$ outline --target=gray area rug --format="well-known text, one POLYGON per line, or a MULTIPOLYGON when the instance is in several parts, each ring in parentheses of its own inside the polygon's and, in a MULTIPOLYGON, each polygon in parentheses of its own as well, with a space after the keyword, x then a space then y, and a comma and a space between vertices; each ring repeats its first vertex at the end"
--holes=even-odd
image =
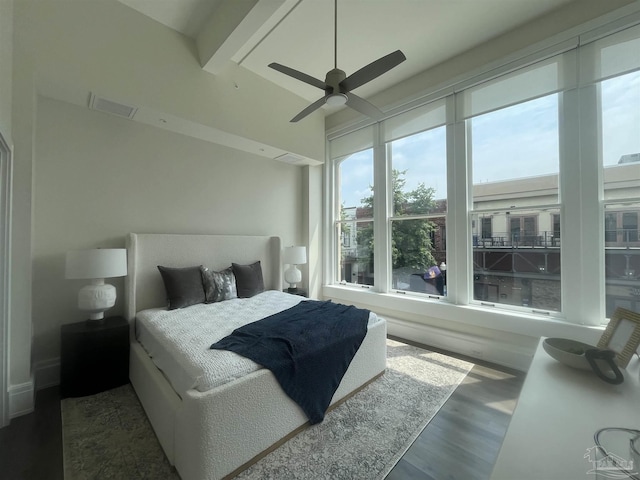
MULTIPOLYGON (((328 479, 371 480, 385 477, 471 369, 473 364, 388 339, 388 360, 386 373, 328 414, 323 422, 306 429, 236 477, 243 480, 274 479, 296 479, 305 480, 328 479)), ((88 397, 66 399, 62 401, 63 442, 65 479, 175 479, 179 478, 166 459, 132 388, 129 385, 88 397)))

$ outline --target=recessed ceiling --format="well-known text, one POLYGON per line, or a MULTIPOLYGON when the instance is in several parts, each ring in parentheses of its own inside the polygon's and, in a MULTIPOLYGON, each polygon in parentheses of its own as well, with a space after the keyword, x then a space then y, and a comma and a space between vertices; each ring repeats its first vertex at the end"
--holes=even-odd
MULTIPOLYGON (((348 75, 378 58, 400 48, 408 58, 404 63, 355 91, 360 96, 366 98, 490 39, 517 27, 572 1, 565 0, 337 0, 337 65, 348 75)), ((270 62, 277 62, 323 80, 327 71, 334 67, 334 2, 327 0, 119 0, 124 4, 196 40, 215 24, 211 19, 228 14, 229 2, 255 12, 259 7, 271 9, 267 17, 263 15, 257 27, 255 20, 245 22, 243 35, 236 35, 232 52, 227 51, 224 61, 236 63, 310 101, 320 98, 323 92, 267 67, 270 62)))

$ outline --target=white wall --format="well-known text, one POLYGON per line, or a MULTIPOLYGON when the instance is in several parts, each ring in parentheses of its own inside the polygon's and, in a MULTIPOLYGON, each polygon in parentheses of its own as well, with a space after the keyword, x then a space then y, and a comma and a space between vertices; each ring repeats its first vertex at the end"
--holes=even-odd
POLYGON ((308 102, 284 89, 232 63, 215 76, 201 69, 194 41, 170 29, 115 0, 62 0, 58 1, 20 0, 16 12, 24 21, 21 34, 27 37, 33 58, 36 87, 39 93, 81 105, 87 105, 88 92, 92 91, 107 98, 215 129, 320 161, 324 159, 324 125, 321 112, 306 121, 293 125, 289 122, 291 113, 305 108, 308 102))
MULTIPOLYGON (((300 203, 303 169, 188 137, 40 96, 38 100, 33 218, 33 321, 34 331, 33 358, 36 367, 54 366, 59 355, 60 324, 83 320, 83 315, 76 307, 77 290, 84 282, 64 280, 64 258, 66 250, 99 247, 123 247, 127 232, 201 233, 275 235, 281 236, 284 244, 295 244, 302 240, 302 212, 300 203)), ((111 279, 118 292, 118 302, 108 315, 123 313, 123 279, 111 279)))
POLYGON ((11 271, 11 298, 9 368, 9 382, 10 412, 12 416, 27 413, 33 409, 33 387, 31 365, 32 322, 31 317, 31 196, 33 140, 34 136, 33 119, 35 113, 33 67, 30 43, 25 37, 24 23, 26 18, 20 14, 22 2, 14 2, 12 90, 11 113, 12 138, 14 147, 13 156, 12 222, 11 271))
MULTIPOLYGON (((0 2, 0 133, 10 149, 12 145, 12 86, 13 64, 13 0, 0 2)), ((0 294, 0 428, 9 422, 9 403, 7 395, 7 388, 9 383, 8 372, 9 331, 8 324, 8 315, 10 307, 10 298, 4 294, 9 292, 5 281, 0 281, 0 286, 3 290, 0 294)), ((10 185, 11 178, 4 174, 5 178, 0 179, 0 207, 6 201, 2 191, 10 185)), ((0 261, 0 265, 9 265, 9 259, 3 257, 0 261)), ((5 232, 9 225, 3 224, 0 228, 0 233, 5 232)), ((9 164, 0 166, 3 172, 9 171, 9 164)), ((7 252, 7 244, 0 247, 3 252, 7 252)), ((0 274, 4 275, 2 266, 0 268, 0 274)), ((3 235, 4 239, 9 237, 3 235)), ((4 217, 0 213, 0 218, 4 217)))
MULTIPOLYGON (((286 243, 304 242, 306 229, 302 225, 302 169, 114 117, 85 109, 89 92, 220 131, 238 137, 322 161, 324 157, 324 124, 321 112, 294 126, 289 123, 290 112, 301 110, 307 102, 241 68, 228 67, 217 77, 201 70, 193 41, 113 0, 24 0, 8 3, 2 0, 2 59, 12 54, 14 71, 2 69, 0 84, 0 127, 10 126, 14 145, 12 287, 12 314, 10 322, 9 384, 12 414, 27 413, 33 406, 33 370, 45 371, 44 384, 55 382, 59 344, 59 324, 81 319, 74 307, 76 285, 63 279, 62 262, 66 249, 97 246, 122 246, 127 231, 196 231, 280 235, 286 243), (5 41, 5 24, 12 22, 8 7, 13 6, 13 49, 5 41), (14 87, 7 93, 7 74, 14 87), (63 99, 67 104, 41 97, 63 99)), ((120 302, 111 313, 122 311, 120 302)), ((122 282, 115 282, 122 295, 122 282)))
POLYGON ((12 82, 13 42, 13 0, 0 1, 0 132, 8 143, 11 144, 12 126, 11 128, 12 82))

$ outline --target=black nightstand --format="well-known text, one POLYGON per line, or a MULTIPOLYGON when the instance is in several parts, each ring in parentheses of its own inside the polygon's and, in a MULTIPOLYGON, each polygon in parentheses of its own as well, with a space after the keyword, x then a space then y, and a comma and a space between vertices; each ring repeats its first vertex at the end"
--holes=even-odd
POLYGON ((308 297, 308 293, 306 289, 302 289, 298 288, 292 289, 287 288, 282 291, 288 293, 295 295, 303 296, 304 297, 308 297))
POLYGON ((62 398, 83 396, 90 395, 123 385, 129 382, 129 323, 122 317, 111 317, 100 321, 87 321, 62 325, 61 330, 61 371, 60 392, 62 398))

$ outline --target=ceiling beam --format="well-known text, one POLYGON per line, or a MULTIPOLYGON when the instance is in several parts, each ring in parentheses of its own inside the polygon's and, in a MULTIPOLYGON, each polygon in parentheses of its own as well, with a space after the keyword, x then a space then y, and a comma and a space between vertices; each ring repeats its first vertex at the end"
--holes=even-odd
POLYGON ((202 68, 207 71, 214 74, 219 73, 239 50, 245 48, 250 41, 256 46, 270 31, 273 25, 277 24, 288 12, 289 8, 281 9, 283 5, 292 3, 285 0, 223 0, 213 14, 209 17, 196 37, 196 44, 202 68), (261 32, 260 36, 255 34, 261 32))

